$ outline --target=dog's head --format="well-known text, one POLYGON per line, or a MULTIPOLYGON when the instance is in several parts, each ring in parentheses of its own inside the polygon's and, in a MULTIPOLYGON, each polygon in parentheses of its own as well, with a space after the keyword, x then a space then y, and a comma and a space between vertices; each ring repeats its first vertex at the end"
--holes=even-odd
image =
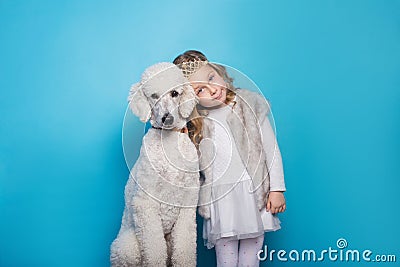
POLYGON ((128 98, 130 108, 135 115, 139 117, 141 121, 145 122, 149 120, 153 126, 165 129, 170 129, 175 128, 180 129, 184 127, 187 119, 193 110, 198 101, 193 89, 188 81, 183 75, 182 71, 178 67, 171 63, 162 62, 149 67, 144 72, 139 83, 134 84, 131 88, 128 98))

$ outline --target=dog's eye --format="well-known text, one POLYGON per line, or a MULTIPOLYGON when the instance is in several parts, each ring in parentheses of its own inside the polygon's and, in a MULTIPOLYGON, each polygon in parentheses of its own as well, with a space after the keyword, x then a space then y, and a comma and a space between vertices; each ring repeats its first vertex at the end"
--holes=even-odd
POLYGON ((172 97, 176 97, 180 94, 175 90, 172 90, 174 91, 171 91, 171 95, 172 97))
POLYGON ((158 95, 155 93, 154 92, 151 96, 151 98, 156 99, 158 99, 158 95))

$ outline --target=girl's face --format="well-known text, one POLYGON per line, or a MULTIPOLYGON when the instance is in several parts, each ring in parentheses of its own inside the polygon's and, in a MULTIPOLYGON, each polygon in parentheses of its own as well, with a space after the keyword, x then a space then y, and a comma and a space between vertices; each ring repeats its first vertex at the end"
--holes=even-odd
POLYGON ((208 65, 202 67, 192 75, 190 76, 189 80, 191 84, 194 89, 196 94, 199 98, 199 102, 203 107, 210 108, 218 108, 225 105, 226 96, 227 90, 226 85, 224 80, 213 68, 208 65))

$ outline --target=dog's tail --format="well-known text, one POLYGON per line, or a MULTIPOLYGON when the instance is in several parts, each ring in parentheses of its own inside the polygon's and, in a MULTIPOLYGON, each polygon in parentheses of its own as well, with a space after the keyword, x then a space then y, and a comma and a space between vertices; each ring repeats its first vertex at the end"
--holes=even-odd
POLYGON ((139 246, 137 238, 134 229, 127 229, 127 230, 119 234, 117 238, 113 242, 111 246, 110 261, 112 267, 128 267, 141 266, 141 258, 139 246))

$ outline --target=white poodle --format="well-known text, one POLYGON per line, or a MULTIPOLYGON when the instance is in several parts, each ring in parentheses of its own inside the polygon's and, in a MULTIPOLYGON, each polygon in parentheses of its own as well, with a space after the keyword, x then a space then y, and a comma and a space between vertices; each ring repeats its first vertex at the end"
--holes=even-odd
POLYGON ((120 230, 117 237, 112 243, 110 259, 112 266, 196 266, 196 207, 198 199, 199 183, 199 174, 198 157, 196 149, 187 134, 179 131, 186 126, 186 121, 197 102, 194 92, 178 67, 171 63, 159 63, 146 69, 141 78, 140 82, 132 86, 128 99, 130 108, 144 123, 150 119, 152 126, 144 137, 139 157, 131 172, 125 188, 125 207, 120 230))

